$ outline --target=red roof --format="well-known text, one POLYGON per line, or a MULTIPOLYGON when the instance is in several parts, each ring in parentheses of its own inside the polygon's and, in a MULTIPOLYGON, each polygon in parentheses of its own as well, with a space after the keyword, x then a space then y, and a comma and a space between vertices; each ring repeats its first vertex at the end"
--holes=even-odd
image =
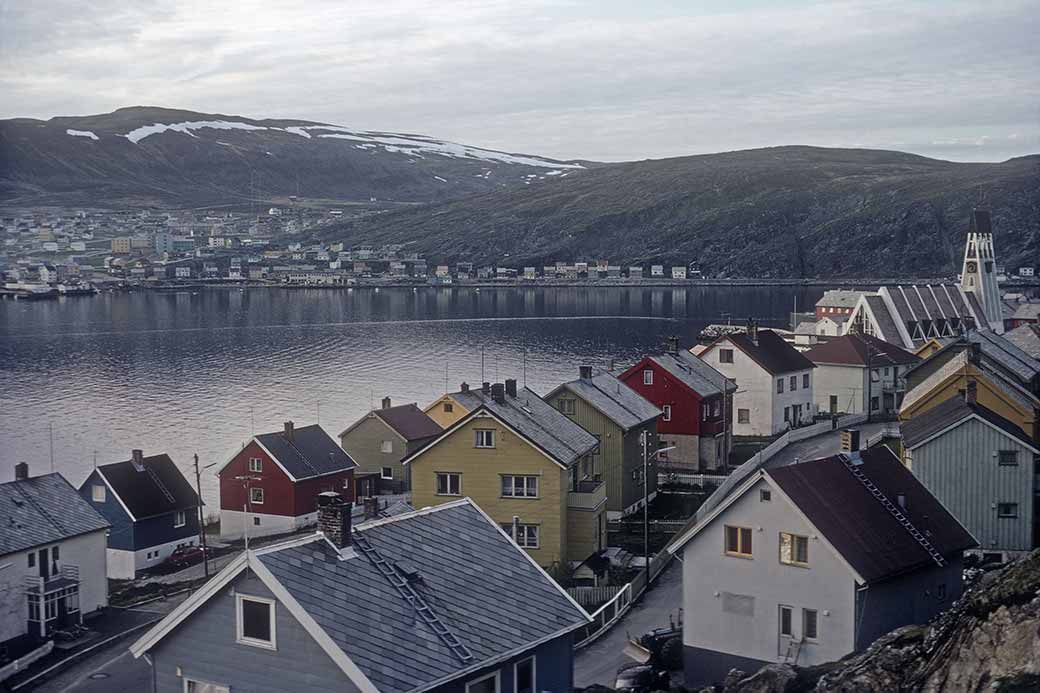
POLYGON ((816 364, 835 364, 861 366, 866 367, 869 355, 871 367, 888 366, 900 364, 912 364, 920 360, 917 356, 895 345, 868 335, 850 334, 815 345, 803 355, 816 364))

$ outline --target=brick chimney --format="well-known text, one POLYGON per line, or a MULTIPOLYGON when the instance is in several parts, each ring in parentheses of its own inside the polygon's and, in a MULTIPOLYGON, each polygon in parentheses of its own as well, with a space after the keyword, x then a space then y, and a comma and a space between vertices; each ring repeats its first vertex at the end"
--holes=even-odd
POLYGON ((756 346, 758 345, 758 325, 756 321, 750 318, 749 318, 747 322, 747 326, 746 328, 747 334, 751 342, 756 346))
POLYGON ((26 462, 21 462, 15 465, 15 480, 25 480, 29 478, 28 466, 26 462))
POLYGON ((482 383, 482 393, 485 395, 489 395, 491 391, 491 383, 486 381, 482 383))
POLYGON ((326 491, 318 494, 318 528, 336 548, 343 549, 351 546, 351 535, 352 503, 344 500, 336 491, 326 491))
POLYGON ((853 453, 860 451, 860 431, 857 429, 843 429, 840 434, 840 452, 853 453))
POLYGON ((468 393, 469 391, 469 384, 465 382, 462 382, 460 388, 461 392, 464 393, 468 393))
POLYGON ((978 385, 976 380, 971 379, 966 382, 964 396, 965 402, 969 405, 973 405, 977 404, 978 385))
POLYGON ((372 496, 374 497, 369 497, 364 500, 364 515, 366 520, 378 517, 379 513, 379 498, 372 496))
POLYGON ((504 385, 500 383, 497 383, 491 386, 491 395, 493 400, 502 405, 505 401, 505 389, 504 385))
POLYGON ((294 441, 294 424, 292 420, 284 422, 284 428, 283 435, 286 440, 290 441, 294 441))
POLYGON ((592 366, 586 365, 580 365, 579 368, 579 377, 583 380, 587 380, 592 378, 592 366))
POLYGON ((666 342, 665 347, 666 353, 674 354, 678 354, 679 346, 679 338, 676 336, 671 336, 666 338, 666 342))
POLYGON ((505 393, 510 396, 515 398, 517 395, 517 381, 514 379, 506 379, 504 383, 505 393))
POLYGON ((381 400, 381 409, 387 409, 391 408, 391 399, 388 395, 381 400))
POLYGON ((144 471, 143 458, 143 451, 140 449, 132 449, 131 459, 132 465, 135 470, 139 472, 144 471))

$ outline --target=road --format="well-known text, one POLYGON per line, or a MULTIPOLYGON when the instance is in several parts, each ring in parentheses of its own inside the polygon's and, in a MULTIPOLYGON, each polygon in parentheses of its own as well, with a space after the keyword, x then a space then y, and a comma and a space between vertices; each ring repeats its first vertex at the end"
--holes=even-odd
POLYGON ((574 666, 574 678, 575 688, 598 684, 612 686, 619 666, 632 661, 622 653, 630 633, 634 638, 651 629, 668 625, 670 615, 675 616, 681 606, 682 590, 682 566, 678 560, 673 560, 644 595, 610 631, 576 654, 574 666))

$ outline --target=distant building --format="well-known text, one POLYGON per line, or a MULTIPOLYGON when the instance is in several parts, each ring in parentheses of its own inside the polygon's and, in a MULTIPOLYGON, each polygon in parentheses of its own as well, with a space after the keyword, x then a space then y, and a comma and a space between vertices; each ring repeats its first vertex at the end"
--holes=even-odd
POLYGON ((815 305, 815 313, 818 320, 826 317, 835 319, 851 315, 859 298, 863 294, 861 290, 826 290, 823 296, 815 305))
POLYGON ((664 277, 664 265, 651 265, 651 277, 664 277))
POLYGON ((898 411, 904 393, 902 376, 919 358, 897 346, 866 335, 850 334, 823 342, 804 352, 804 356, 816 365, 813 381, 813 396, 817 410, 833 414, 893 414, 898 411))
POLYGON ((687 279, 687 268, 684 266, 673 266, 671 269, 671 275, 672 279, 687 279))
POLYGON ((114 254, 129 254, 131 251, 131 239, 128 237, 111 238, 111 252, 114 254))
POLYGON ((1023 277, 1034 277, 1034 267, 1030 266, 1023 266, 1018 269, 1018 276, 1023 277))
POLYGON ((629 278, 634 279, 643 279, 643 268, 640 266, 630 266, 628 270, 628 274, 629 278))

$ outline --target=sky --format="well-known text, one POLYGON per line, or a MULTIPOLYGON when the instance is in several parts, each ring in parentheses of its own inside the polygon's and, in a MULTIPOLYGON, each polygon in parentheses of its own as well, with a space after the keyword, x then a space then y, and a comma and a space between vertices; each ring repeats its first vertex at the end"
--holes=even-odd
POLYGON ((955 161, 996 161, 1040 151, 1040 7, 1037 0, 837 0, 828 2, 651 0, 548 1, 544 0, 333 0, 285 1, 0 0, 0 118, 95 114, 136 104, 265 118, 299 118, 363 129, 424 134, 477 146, 553 157, 612 161, 658 158, 788 144, 895 149, 955 161))

